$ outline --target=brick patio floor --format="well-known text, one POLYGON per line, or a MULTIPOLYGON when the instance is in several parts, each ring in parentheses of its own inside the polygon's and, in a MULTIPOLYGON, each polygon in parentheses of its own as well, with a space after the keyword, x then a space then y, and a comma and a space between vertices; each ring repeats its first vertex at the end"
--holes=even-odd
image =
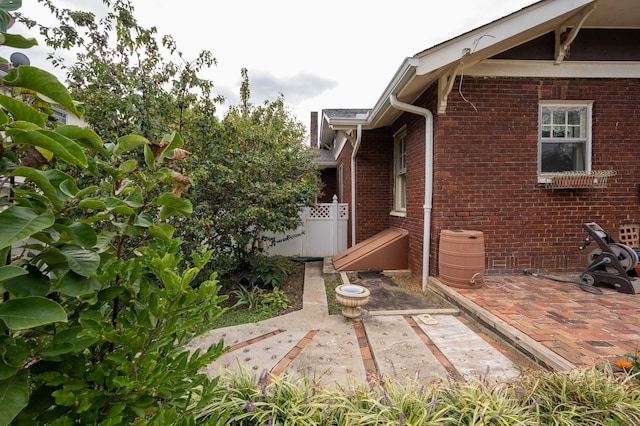
POLYGON ((491 276, 485 278, 485 285, 478 288, 450 288, 459 294, 478 305, 575 365, 592 365, 595 361, 604 359, 610 362, 614 362, 626 353, 633 352, 640 348, 640 294, 624 294, 607 287, 599 287, 604 294, 598 295, 585 292, 577 285, 561 283, 549 279, 523 275, 521 276, 491 276))

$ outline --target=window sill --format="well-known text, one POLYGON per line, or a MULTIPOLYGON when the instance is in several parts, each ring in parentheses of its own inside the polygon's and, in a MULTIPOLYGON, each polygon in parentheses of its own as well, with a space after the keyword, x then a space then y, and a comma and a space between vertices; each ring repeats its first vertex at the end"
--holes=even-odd
POLYGON ((406 211, 397 211, 395 210, 390 212, 390 216, 399 217, 406 217, 406 211))

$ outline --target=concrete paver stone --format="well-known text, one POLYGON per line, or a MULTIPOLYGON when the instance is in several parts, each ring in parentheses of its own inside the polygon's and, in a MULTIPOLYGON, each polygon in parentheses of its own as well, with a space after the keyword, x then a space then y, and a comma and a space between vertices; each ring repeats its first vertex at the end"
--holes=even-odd
POLYGON ((413 330, 403 316, 369 316, 363 322, 379 373, 383 379, 387 378, 402 384, 408 380, 423 380, 428 381, 446 379, 448 373, 413 330))
POLYGON ((438 323, 427 325, 420 321, 416 321, 418 325, 451 363, 465 380, 479 379, 491 381, 503 381, 519 377, 519 370, 514 366, 513 362, 456 318, 449 315, 438 315, 433 317, 438 323))

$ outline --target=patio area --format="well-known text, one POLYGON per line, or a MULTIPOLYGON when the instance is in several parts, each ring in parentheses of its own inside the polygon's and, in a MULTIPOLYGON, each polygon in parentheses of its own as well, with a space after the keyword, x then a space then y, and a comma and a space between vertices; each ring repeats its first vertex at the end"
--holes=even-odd
MULTIPOLYGON (((518 276, 485 276, 484 283, 475 288, 457 288, 446 286, 436 279, 430 278, 430 288, 458 305, 471 316, 496 332, 515 346, 525 350, 528 342, 535 346, 535 341, 559 357, 545 361, 552 369, 563 369, 575 366, 591 365, 598 360, 606 360, 613 363, 625 354, 637 351, 640 347, 640 295, 624 294, 607 287, 597 287, 603 291, 600 295, 583 291, 578 285, 562 283, 546 278, 524 275, 518 276), (565 359, 569 364, 563 363, 565 359)), ((531 356, 538 357, 535 351, 531 356)))

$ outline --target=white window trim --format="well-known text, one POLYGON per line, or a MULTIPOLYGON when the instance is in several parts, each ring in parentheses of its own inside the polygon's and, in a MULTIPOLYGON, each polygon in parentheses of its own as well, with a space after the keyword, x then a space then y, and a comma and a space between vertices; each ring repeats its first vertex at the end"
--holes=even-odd
POLYGON ((406 173, 407 149, 406 134, 407 136, 406 127, 404 127, 393 135, 394 140, 393 163, 394 164, 393 171, 393 209, 390 214, 391 216, 406 217, 406 203, 407 199, 406 188, 407 184, 406 173), (399 188, 399 182, 398 180, 400 175, 404 175, 404 207, 400 206, 400 201, 398 192, 399 188), (404 144, 404 169, 399 174, 398 170, 399 148, 402 140, 404 144))
POLYGON ((592 118, 593 106, 593 100, 572 100, 568 101, 555 100, 551 101, 540 101, 538 109, 538 152, 537 157, 538 183, 549 183, 549 177, 555 173, 544 173, 541 171, 542 163, 542 146, 543 142, 542 137, 542 109, 550 107, 565 107, 569 106, 582 107, 586 107, 586 123, 585 128, 586 134, 584 139, 586 143, 585 150, 585 173, 590 173, 592 165, 592 130, 593 122, 592 118))

